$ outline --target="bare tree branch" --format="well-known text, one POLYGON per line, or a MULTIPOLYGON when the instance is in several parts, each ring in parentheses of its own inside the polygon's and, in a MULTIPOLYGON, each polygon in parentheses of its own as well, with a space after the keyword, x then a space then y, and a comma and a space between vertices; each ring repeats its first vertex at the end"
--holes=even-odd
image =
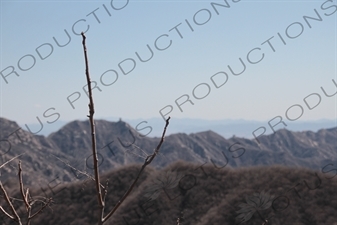
MULTIPOLYGON (((1 181, 0 182, 0 187, 4 195, 6 201, 9 206, 11 211, 14 216, 10 216, 9 218, 11 218, 13 220, 18 222, 20 224, 18 225, 22 225, 21 220, 14 207, 10 200, 8 195, 1 181)), ((5 212, 6 215, 9 215, 9 213, 6 213, 1 206, 2 211, 5 212)))
POLYGON ((138 180, 139 180, 140 176, 144 170, 146 166, 150 164, 156 156, 158 153, 165 138, 165 135, 167 127, 169 124, 170 116, 166 121, 166 125, 165 125, 163 133, 160 141, 158 145, 155 149, 152 155, 150 155, 145 159, 144 163, 139 171, 137 176, 134 181, 130 186, 129 188, 123 196, 118 202, 113 209, 109 212, 107 216, 103 218, 103 223, 107 221, 115 212, 120 206, 129 194, 130 194, 138 180))
POLYGON ((3 206, 0 206, 0 210, 8 217, 13 220, 15 220, 15 218, 5 211, 2 207, 3 206))
POLYGON ((0 166, 0 169, 10 162, 19 157, 23 155, 24 154, 26 153, 23 153, 9 160, 0 166))
MULTIPOLYGON (((81 174, 86 176, 92 180, 92 181, 96 181, 94 180, 96 179, 89 174, 90 173, 84 172, 72 166, 68 163, 56 156, 52 154, 51 155, 53 156, 58 159, 58 160, 62 162, 69 167, 74 170, 81 174)), ((105 189, 103 188, 106 188, 101 184, 100 183, 101 188, 105 189)))
POLYGON ((52 203, 52 198, 50 198, 49 197, 48 202, 45 203, 44 201, 44 204, 37 212, 30 216, 29 216, 28 220, 29 218, 30 220, 36 216, 40 213, 51 203, 52 203))
MULTIPOLYGON (((41 200, 35 200, 30 197, 29 191, 28 187, 26 191, 24 191, 24 189, 22 177, 22 172, 21 161, 19 161, 18 166, 18 174, 20 193, 22 200, 18 199, 12 198, 11 199, 19 201, 22 201, 25 205, 26 210, 27 214, 27 220, 25 224, 30 225, 31 221, 32 218, 36 216, 40 213, 52 202, 52 201, 51 197, 47 202, 42 201, 44 204, 38 211, 31 216, 32 208, 32 206, 36 203, 34 202, 38 202, 41 200)), ((2 206, 0 206, 0 210, 9 218, 14 221, 16 221, 19 225, 23 225, 20 218, 12 203, 1 181, 0 182, 0 188, 4 195, 4 198, 8 205, 11 211, 14 216, 11 215, 7 212, 5 210, 2 206)), ((22 154, 8 161, 4 164, 1 166, 3 166, 18 157, 22 155, 22 154)))
POLYGON ((99 225, 102 224, 103 213, 104 205, 100 184, 99 170, 98 165, 98 161, 96 145, 96 139, 95 128, 94 119, 93 117, 95 112, 94 109, 94 105, 91 86, 91 81, 89 71, 89 67, 87 54, 86 41, 85 43, 86 38, 83 32, 81 33, 82 37, 82 43, 84 52, 86 71, 86 75, 88 88, 89 96, 89 115, 88 115, 90 122, 91 130, 92 144, 92 148, 94 167, 95 178, 97 197, 99 205, 100 214, 99 225))
POLYGON ((166 122, 161 139, 158 145, 155 149, 152 155, 147 156, 137 176, 126 192, 111 211, 104 218, 105 198, 107 194, 107 189, 105 189, 105 195, 102 194, 101 186, 99 174, 98 161, 96 143, 96 137, 94 119, 94 105, 92 92, 91 85, 91 81, 89 71, 89 67, 87 54, 86 41, 86 37, 82 31, 82 43, 84 52, 86 71, 86 75, 89 97, 89 115, 88 115, 91 128, 92 148, 93 161, 94 165, 95 180, 97 196, 99 207, 99 214, 100 216, 98 221, 98 225, 102 225, 105 222, 111 217, 124 201, 131 192, 135 186, 146 166, 150 164, 159 152, 161 146, 164 141, 166 130, 169 124, 170 116, 166 121, 166 122))
POLYGON ((21 162, 20 160, 18 165, 19 169, 18 174, 19 178, 20 190, 21 195, 26 207, 26 210, 27 212, 30 211, 31 206, 29 205, 28 200, 28 188, 27 191, 26 195, 24 192, 22 177, 22 173, 21 162))

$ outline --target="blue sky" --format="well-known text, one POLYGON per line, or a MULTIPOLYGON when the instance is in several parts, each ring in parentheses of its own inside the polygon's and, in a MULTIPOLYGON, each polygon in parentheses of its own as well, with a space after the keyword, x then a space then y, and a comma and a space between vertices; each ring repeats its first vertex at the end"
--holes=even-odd
POLYGON ((101 91, 93 89, 96 111, 95 118, 118 117, 131 119, 161 117, 160 111, 174 118, 196 118, 212 120, 227 119, 238 119, 268 121, 277 116, 281 116, 287 122, 294 120, 300 121, 337 118, 337 94, 331 97, 326 96, 321 88, 331 95, 337 91, 337 1, 255 1, 251 0, 231 1, 218 1, 119 1, 1 1, 0 70, 3 76, 0 76, 0 116, 22 123, 37 123, 36 116, 45 124, 52 123, 56 120, 68 121, 77 119, 86 120, 88 99, 83 89, 86 83, 82 41, 81 36, 76 34, 89 28, 86 34, 91 76, 101 91), (240 57, 247 67, 241 75, 233 75, 229 67, 238 73, 243 70, 240 57), (151 56, 149 45, 154 55, 146 62, 141 62, 136 53, 145 60, 151 56), (59 48, 53 37, 65 46, 59 48), (321 17, 321 22, 304 16, 315 18, 321 17), (13 67, 19 75, 11 74, 13 67), (72 38, 69 42, 65 29, 72 38), (69 102, 73 101, 74 109, 69 102))

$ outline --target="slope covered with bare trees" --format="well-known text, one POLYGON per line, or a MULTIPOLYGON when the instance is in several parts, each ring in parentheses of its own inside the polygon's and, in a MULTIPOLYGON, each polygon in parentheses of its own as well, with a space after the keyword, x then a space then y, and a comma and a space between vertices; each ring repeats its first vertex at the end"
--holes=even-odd
MULTIPOLYGON (((178 162, 160 170, 148 167, 141 177, 134 192, 111 220, 107 224, 121 225, 142 224, 176 224, 176 220, 180 217, 180 223, 184 225, 237 224, 262 225, 263 220, 268 220, 268 224, 278 225, 287 224, 309 225, 334 224, 337 220, 336 212, 337 206, 337 200, 336 196, 337 182, 336 169, 328 173, 306 169, 297 169, 278 166, 266 167, 254 167, 238 169, 216 168, 212 165, 189 164, 178 162)), ((54 203, 39 216, 33 224, 51 224, 55 225, 68 224, 92 224, 96 223, 97 202, 95 194, 95 184, 91 181, 87 180, 71 184, 62 185, 52 190, 46 190, 46 196, 53 195, 54 203)), ((102 176, 102 183, 109 183, 109 191, 106 201, 110 203, 116 203, 130 183, 135 178, 140 166, 131 165, 117 169, 102 176)), ((40 193, 41 189, 34 189, 32 193, 40 193)), ((5 224, 11 224, 7 219, 5 224)))

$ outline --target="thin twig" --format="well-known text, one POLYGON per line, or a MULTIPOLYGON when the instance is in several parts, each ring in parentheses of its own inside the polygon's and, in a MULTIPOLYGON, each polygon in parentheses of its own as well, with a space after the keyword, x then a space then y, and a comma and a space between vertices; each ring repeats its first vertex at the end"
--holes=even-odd
MULTIPOLYGON (((4 195, 6 201, 9 206, 11 211, 14 216, 8 217, 11 218, 13 220, 18 222, 20 224, 18 225, 22 225, 21 220, 14 207, 10 200, 6 191, 1 181, 0 182, 0 187, 4 195)), ((5 209, 1 208, 3 212, 5 211, 3 210, 5 209)), ((9 215, 9 213, 6 213, 4 214, 9 215)))
POLYGON ((162 135, 161 140, 158 145, 154 151, 152 155, 148 156, 145 160, 137 176, 134 181, 130 186, 129 188, 123 196, 118 202, 113 209, 109 212, 107 216, 103 218, 103 223, 107 221, 115 212, 123 202, 129 194, 130 194, 145 168, 145 167, 151 163, 158 153, 165 138, 165 135, 167 127, 169 124, 170 116, 166 121, 166 126, 165 124, 164 130, 162 135))
MULTIPOLYGON (((20 192, 22 199, 17 199, 9 197, 1 181, 0 182, 0 188, 4 194, 4 198, 7 203, 8 204, 11 211, 14 216, 11 215, 7 212, 5 210, 2 206, 0 206, 0 210, 9 218, 15 221, 20 225, 22 225, 22 222, 10 199, 16 200, 24 202, 27 213, 27 220, 26 225, 30 225, 31 219, 36 216, 40 213, 51 203, 52 199, 50 198, 47 202, 43 202, 44 204, 41 208, 40 210, 39 210, 31 216, 32 206, 33 206, 35 202, 39 201, 41 200, 32 200, 31 202, 31 198, 29 194, 29 190, 28 187, 26 191, 24 191, 24 189, 22 176, 22 172, 21 161, 19 161, 18 166, 19 167, 18 172, 18 176, 19 182, 20 192)), ((24 154, 22 154, 8 161, 4 164, 1 166, 3 166, 16 158, 24 154)))
MULTIPOLYGON (((74 170, 81 174, 86 176, 92 180, 93 181, 95 181, 95 178, 90 175, 89 173, 81 171, 82 170, 76 169, 76 168, 72 166, 68 163, 56 156, 52 154, 51 155, 53 156, 58 159, 58 160, 62 162, 69 167, 74 170)), ((103 188, 106 188, 101 184, 99 185, 103 188)))
POLYGON ((27 191, 27 195, 25 195, 23 186, 22 175, 21 160, 20 160, 18 165, 19 169, 18 174, 19 178, 20 190, 21 195, 26 207, 26 211, 28 212, 29 211, 31 207, 28 202, 28 188, 27 191))
POLYGON ((267 225, 268 224, 268 220, 263 220, 265 221, 261 224, 263 225, 267 225))
POLYGON ((2 206, 0 206, 0 210, 8 217, 13 220, 15 220, 15 218, 9 214, 4 210, 2 206))
POLYGON ((23 155, 24 154, 26 153, 23 153, 9 160, 0 166, 0 169, 10 162, 19 157, 23 155))
MULTIPOLYGON (((148 155, 147 152, 138 146, 134 144, 132 144, 132 147, 134 147, 132 150, 133 150, 137 149, 141 151, 145 156, 139 155, 135 153, 131 152, 131 150, 129 152, 132 154, 133 154, 139 157, 145 159, 147 155, 148 157, 148 155)), ((166 156, 158 152, 158 154, 156 155, 161 156, 166 156)), ((128 153, 128 150, 126 150, 125 153, 128 153)))
POLYGON ((98 165, 98 161, 96 145, 96 139, 95 128, 94 119, 93 117, 95 112, 94 109, 94 105, 91 86, 91 81, 89 71, 89 67, 87 54, 86 41, 85 43, 86 38, 83 32, 81 33, 82 37, 82 43, 84 52, 86 71, 86 75, 88 88, 89 96, 89 115, 88 115, 90 122, 91 130, 92 144, 92 148, 94 167, 96 186, 97 197, 99 205, 100 215, 101 215, 99 219, 99 225, 102 224, 103 213, 104 205, 100 184, 99 170, 98 165))
POLYGON ((45 204, 40 208, 41 209, 37 211, 37 212, 30 216, 29 217, 28 219, 30 220, 36 216, 40 213, 52 202, 52 198, 49 198, 47 203, 43 203, 45 204))

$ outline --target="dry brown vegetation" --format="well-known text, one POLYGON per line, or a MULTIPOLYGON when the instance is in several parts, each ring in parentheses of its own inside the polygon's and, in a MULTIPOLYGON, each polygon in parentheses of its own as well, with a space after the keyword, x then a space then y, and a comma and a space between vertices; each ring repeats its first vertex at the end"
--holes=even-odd
MULTIPOLYGON (((240 169, 232 169, 224 168, 219 170, 210 165, 201 166, 201 165, 178 162, 171 165, 160 171, 150 167, 145 170, 139 181, 135 190, 111 219, 106 224, 122 225, 151 224, 176 224, 179 217, 181 225, 240 224, 238 220, 240 204, 246 203, 246 197, 252 196, 254 193, 269 192, 272 202, 271 207, 253 213, 252 217, 246 222, 241 224, 259 225, 263 222, 259 214, 269 221, 267 225, 281 225, 286 224, 309 225, 333 224, 337 219, 336 211, 337 207, 336 191, 337 187, 337 177, 329 179, 333 176, 316 171, 275 166, 271 167, 255 167, 240 169)), ((97 220, 95 216, 98 211, 94 182, 90 181, 86 182, 82 181, 75 184, 71 184, 58 187, 61 191, 54 198, 55 202, 51 210, 46 210, 35 220, 37 224, 51 224, 55 225, 62 224, 94 224, 97 220)), ((140 167, 139 165, 131 165, 116 170, 102 176, 102 183, 109 179, 109 191, 106 202, 116 203, 130 183, 135 178, 140 167)), ((10 224, 7 219, 5 224, 10 224)))

